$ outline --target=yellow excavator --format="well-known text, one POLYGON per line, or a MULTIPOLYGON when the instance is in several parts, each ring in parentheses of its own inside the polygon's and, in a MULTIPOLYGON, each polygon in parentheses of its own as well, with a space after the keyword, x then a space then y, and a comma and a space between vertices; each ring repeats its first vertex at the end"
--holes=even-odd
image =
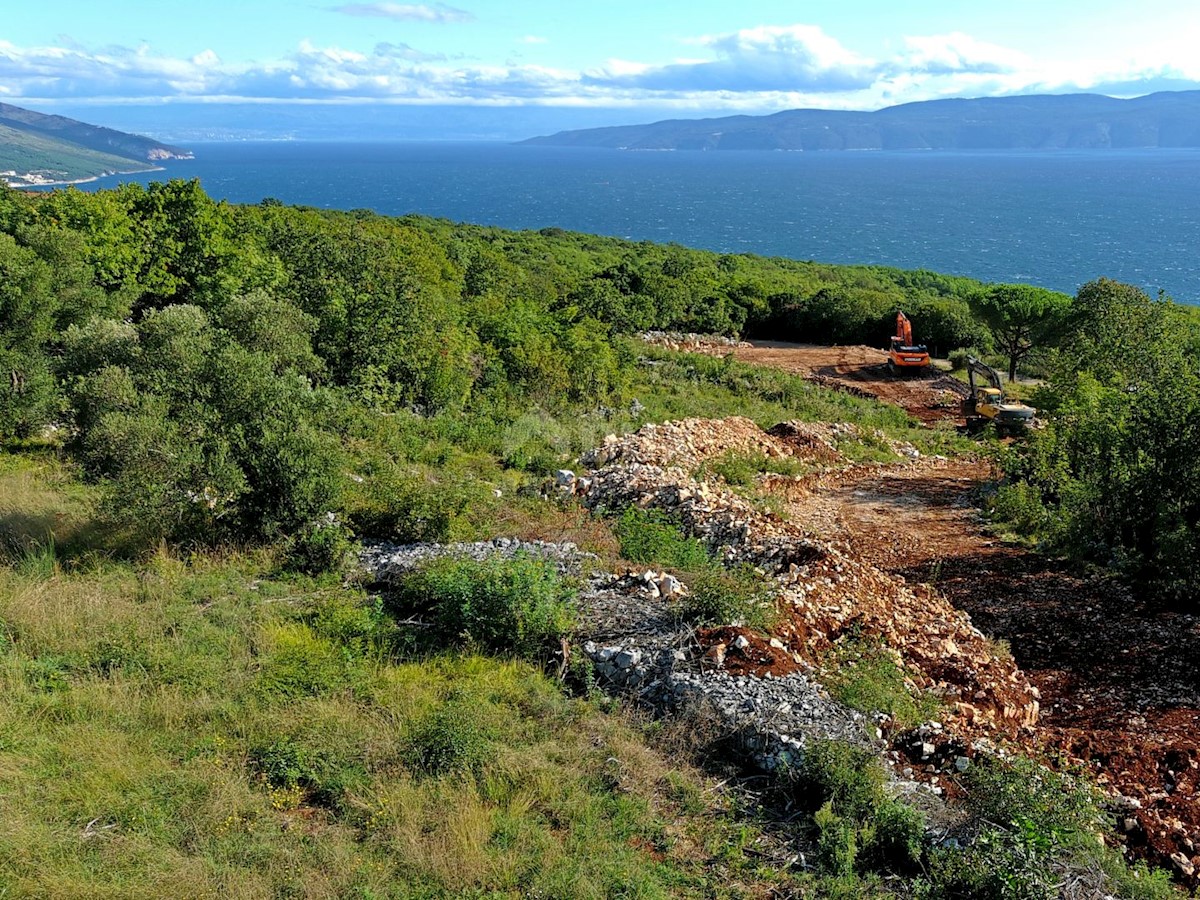
POLYGON ((975 358, 969 356, 967 368, 971 394, 962 400, 962 413, 965 417, 968 431, 976 431, 993 422, 999 434, 1020 432, 1033 423, 1036 409, 1019 402, 1009 402, 1004 394, 999 376, 994 369, 975 358), (977 375, 982 383, 976 384, 977 375))
POLYGON ((930 368, 930 357, 926 346, 914 344, 912 324, 902 311, 897 313, 896 322, 896 334, 891 338, 887 363, 889 371, 894 374, 914 373, 923 376, 930 368))

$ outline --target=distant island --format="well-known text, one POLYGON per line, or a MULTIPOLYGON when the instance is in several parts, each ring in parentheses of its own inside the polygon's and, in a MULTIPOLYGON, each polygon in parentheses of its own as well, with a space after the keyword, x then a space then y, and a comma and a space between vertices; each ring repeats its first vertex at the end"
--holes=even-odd
POLYGON ((0 103, 0 180, 16 187, 80 182, 111 174, 154 170, 164 160, 193 158, 189 151, 160 143, 149 138, 89 124, 65 117, 46 114, 0 103))
POLYGON ((565 131, 520 142, 526 144, 640 150, 772 150, 795 151, 860 150, 1014 150, 1154 148, 1200 147, 1200 91, 1156 93, 1128 100, 1093 94, 1039 95, 970 99, 949 99, 909 103, 872 111, 797 109, 761 116, 741 115, 717 118, 668 120, 647 124, 565 131))

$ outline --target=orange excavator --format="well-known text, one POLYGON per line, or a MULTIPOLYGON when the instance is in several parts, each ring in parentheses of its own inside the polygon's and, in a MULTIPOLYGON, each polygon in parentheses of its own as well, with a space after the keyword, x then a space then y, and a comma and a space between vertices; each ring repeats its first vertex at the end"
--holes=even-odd
POLYGON ((914 344, 912 324, 902 311, 897 313, 896 322, 896 334, 891 338, 888 356, 888 369, 894 374, 910 373, 923 374, 928 371, 930 364, 930 357, 926 346, 914 344))

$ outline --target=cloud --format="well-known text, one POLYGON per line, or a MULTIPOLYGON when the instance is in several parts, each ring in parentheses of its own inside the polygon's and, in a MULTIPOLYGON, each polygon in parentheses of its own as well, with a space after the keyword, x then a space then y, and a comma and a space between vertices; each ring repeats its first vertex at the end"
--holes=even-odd
POLYGON ((349 4, 333 7, 334 11, 357 17, 379 17, 407 21, 419 21, 443 24, 473 21, 475 17, 470 12, 441 3, 431 4, 403 4, 387 2, 349 4))
POLYGON ((906 50, 895 63, 895 70, 931 74, 973 73, 1004 74, 1030 69, 1033 63, 1027 55, 1019 51, 982 41, 961 32, 954 32, 949 34, 904 38, 906 50))
POLYGON ((549 41, 547 38, 534 35, 525 35, 519 39, 519 43, 530 44, 545 44, 549 41))
MULTIPOLYGON (((1200 88, 1200 72, 1191 63, 1117 64, 1107 58, 1090 66, 1068 60, 1035 61, 1018 52, 960 33, 906 37, 897 51, 878 60, 861 54, 814 25, 763 26, 687 40, 689 56, 665 62, 614 59, 589 71, 538 66, 514 58, 502 64, 429 52, 399 41, 360 47, 342 47, 303 41, 287 54, 255 62, 228 62, 213 48, 201 48, 185 58, 165 55, 148 45, 91 48, 72 42, 64 46, 23 47, 0 39, 0 92, 9 102, 34 101, 263 100, 328 103, 341 102, 444 103, 498 105, 644 106, 758 112, 801 107, 870 109, 897 103, 945 97, 1090 90, 1127 96, 1167 88, 1200 88)), ((371 9, 412 10, 412 5, 374 4, 371 9)), ((448 6, 420 6, 441 14, 457 12, 448 6)), ((522 42, 535 43, 541 39, 529 34, 522 42)))
POLYGON ((699 38, 693 42, 713 51, 717 59, 683 60, 666 65, 642 67, 621 61, 611 61, 605 68, 588 74, 586 81, 591 84, 674 92, 721 91, 740 93, 771 91, 800 92, 838 92, 868 88, 878 76, 878 64, 849 50, 814 24, 785 26, 762 26, 729 34, 699 38))

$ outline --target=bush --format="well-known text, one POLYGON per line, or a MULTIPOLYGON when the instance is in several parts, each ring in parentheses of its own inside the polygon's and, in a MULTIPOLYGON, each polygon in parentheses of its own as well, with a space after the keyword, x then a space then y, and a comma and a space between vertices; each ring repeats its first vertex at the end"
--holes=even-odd
POLYGON ((685 571, 698 571, 713 567, 713 561, 707 549, 697 539, 683 536, 678 525, 662 511, 629 507, 620 514, 614 528, 620 547, 622 556, 633 562, 660 566, 685 571))
POLYGON ((285 736, 270 742, 251 747, 248 761, 266 787, 271 788, 274 803, 279 801, 280 795, 293 794, 293 800, 300 800, 302 795, 311 803, 335 809, 342 806, 348 791, 361 786, 365 778, 365 770, 361 760, 347 756, 344 748, 335 749, 306 743, 308 736, 302 739, 285 736))
POLYGON ((287 565, 294 570, 313 575, 329 572, 342 572, 350 562, 355 546, 351 533, 334 519, 318 519, 304 527, 291 538, 287 545, 287 565))
POLYGON ((984 758, 969 769, 966 776, 967 802, 972 811, 988 825, 964 851, 938 850, 931 855, 928 898, 976 897, 985 900, 1051 900, 1059 895, 1050 863, 1064 847, 1083 848, 1085 860, 1101 853, 1093 837, 1100 820, 1093 792, 1076 778, 1053 773, 1029 759, 984 758))
POLYGON ((802 474, 806 470, 802 462, 792 457, 773 457, 762 454, 744 455, 731 452, 709 463, 707 468, 722 478, 731 486, 749 486, 754 484, 759 474, 768 473, 791 476, 802 474))
POLYGON ((573 623, 576 589, 559 575, 553 563, 542 559, 521 555, 510 559, 495 555, 482 561, 461 558, 444 557, 430 561, 400 582, 398 602, 413 610, 431 615, 437 635, 447 643, 464 639, 491 651, 511 653, 530 658, 541 658, 569 633, 573 623))
POLYGON ((494 741, 494 731, 478 714, 476 706, 463 697, 451 697, 415 723, 410 729, 407 742, 407 755, 410 765, 425 775, 438 776, 456 773, 479 773, 490 756, 494 741))
POLYGON ((717 625, 737 624, 757 628, 768 628, 777 615, 775 592, 762 576, 747 564, 731 569, 710 569, 696 574, 689 582, 690 594, 683 600, 682 613, 687 620, 698 623, 717 625))
POLYGON ((985 758, 967 772, 968 805, 983 819, 1028 834, 1030 841, 1045 849, 1075 835, 1091 833, 1101 820, 1095 792, 1087 783, 1076 777, 1053 772, 1031 760, 1015 757, 1011 759, 985 758))
POLYGON ((881 764, 870 751, 840 741, 816 742, 807 748, 801 763, 786 781, 793 796, 804 809, 814 810, 813 823, 816 833, 818 867, 825 873, 834 876, 847 876, 859 871, 910 875, 920 868, 926 846, 923 815, 919 810, 887 797, 884 788, 886 777, 881 764))
POLYGON ((815 810, 829 802, 839 815, 862 819, 870 817, 885 798, 884 790, 885 774, 880 763, 870 751, 839 741, 817 741, 807 747, 800 765, 789 774, 788 783, 791 792, 805 809, 815 810))
POLYGON ((1050 526, 1050 514, 1042 498, 1040 489, 1028 481, 1018 481, 1000 485, 989 499, 987 506, 989 516, 994 522, 1010 526, 1021 535, 1037 536, 1045 532, 1050 526))
POLYGON ((868 714, 884 712, 902 727, 912 727, 935 716, 938 710, 938 702, 932 695, 915 692, 906 685, 906 674, 897 661, 880 642, 852 636, 841 641, 834 649, 831 668, 827 684, 834 697, 852 708, 868 714))

